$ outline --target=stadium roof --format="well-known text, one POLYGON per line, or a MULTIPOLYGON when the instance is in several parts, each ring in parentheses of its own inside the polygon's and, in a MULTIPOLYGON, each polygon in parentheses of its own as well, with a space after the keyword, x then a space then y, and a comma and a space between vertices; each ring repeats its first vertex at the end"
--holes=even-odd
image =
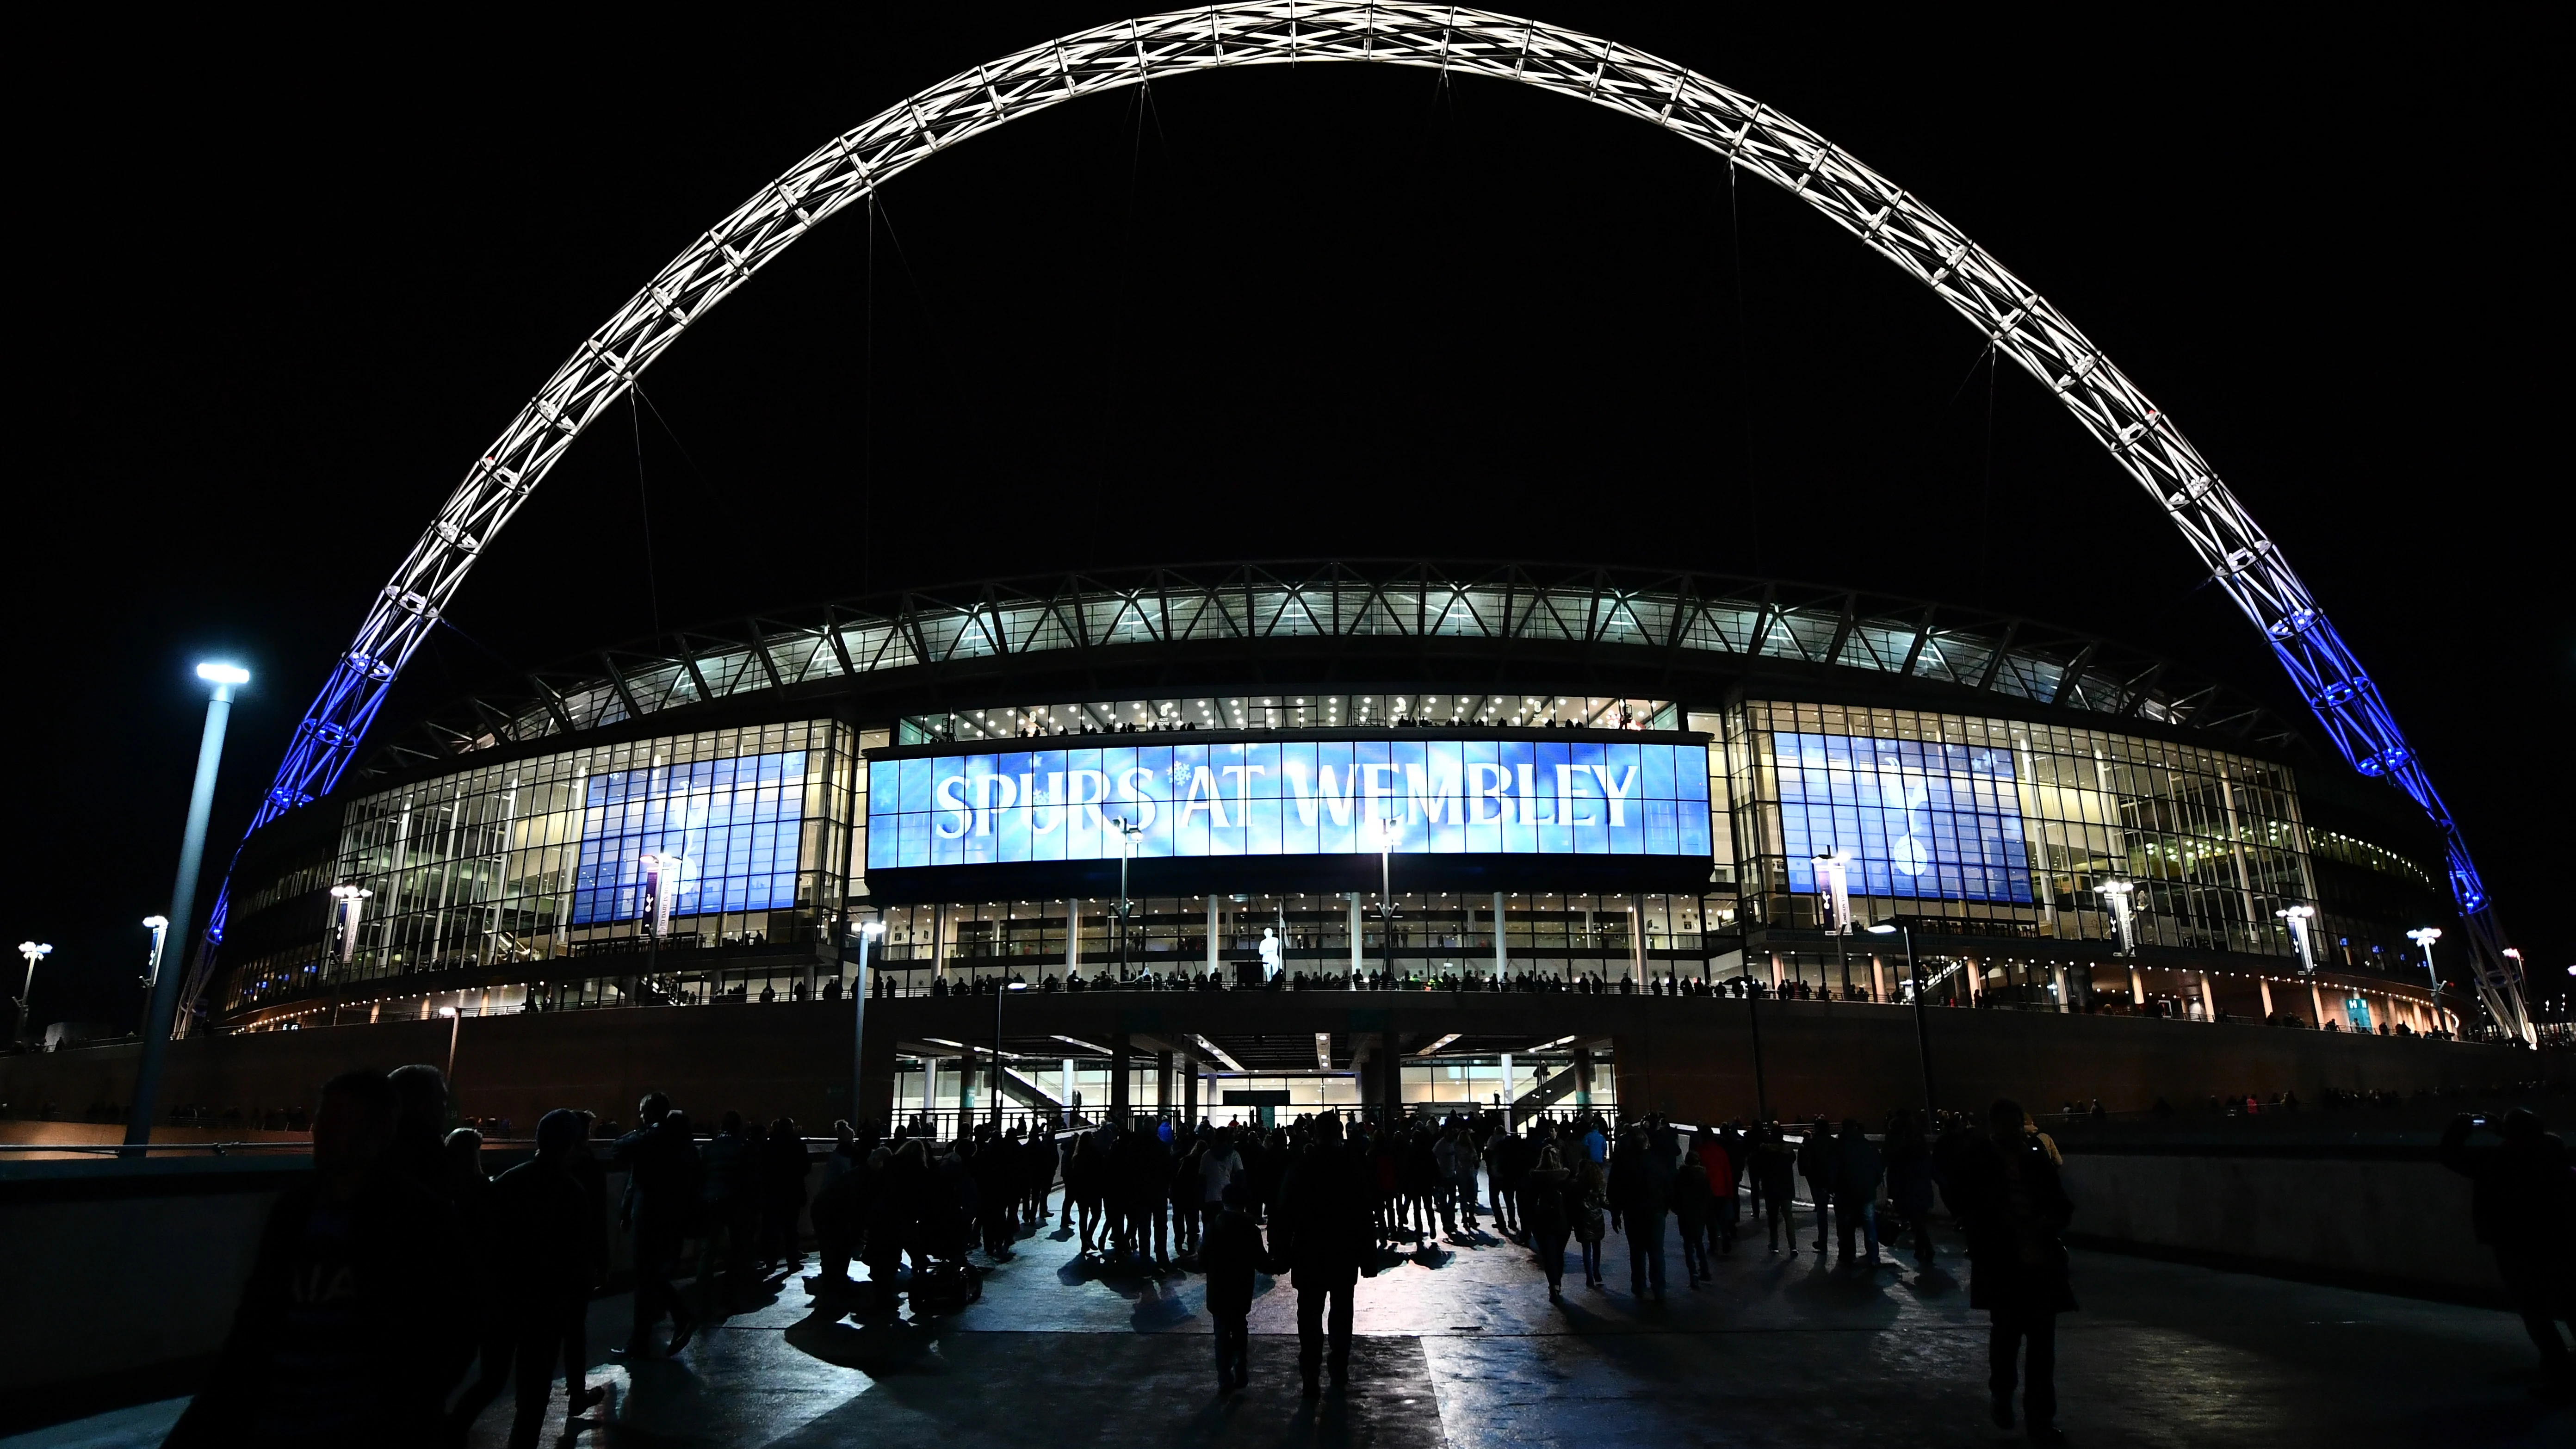
POLYGON ((492 749, 588 732, 669 710, 859 676, 985 672, 1016 657, 1066 651, 1075 665, 1236 643, 1378 639, 1489 641, 1573 651, 1589 661, 1694 667, 1766 661, 1954 686, 2034 705, 2284 747, 2297 735, 2251 698, 2112 641, 2014 617, 1862 592, 1730 576, 1610 568, 1410 561, 1301 561, 1048 575, 918 590, 821 606, 802 617, 743 618, 736 626, 683 630, 577 658, 459 701, 387 743, 361 773, 372 776, 492 749))

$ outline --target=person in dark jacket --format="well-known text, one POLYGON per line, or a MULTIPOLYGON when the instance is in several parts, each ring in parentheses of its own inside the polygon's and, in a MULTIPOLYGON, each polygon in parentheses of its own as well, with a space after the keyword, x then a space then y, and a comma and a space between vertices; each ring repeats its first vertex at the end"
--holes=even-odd
POLYGON ((1551 1132, 1543 1122, 1531 1145, 1537 1161, 1521 1175, 1521 1217, 1529 1242, 1547 1279, 1551 1301, 1561 1300, 1561 1288, 1567 1243, 1573 1229, 1574 1209, 1567 1199, 1574 1183, 1551 1132))
MULTIPOLYGON (((567 1319, 588 1303, 605 1230, 596 1202, 570 1167, 574 1157, 587 1155, 579 1114, 557 1108, 538 1122, 535 1158, 510 1169, 493 1182, 496 1281, 500 1306, 515 1346, 516 1402, 509 1449, 535 1449, 543 1429, 567 1319)), ((572 1415, 601 1402, 605 1392, 585 1387, 583 1368, 576 1364, 565 1373, 572 1415)))
POLYGON ((1665 1297, 1665 1265, 1664 1242, 1675 1166, 1668 1152, 1652 1147, 1646 1132, 1633 1129, 1624 1135, 1611 1159, 1608 1189, 1613 1226, 1625 1234, 1630 1251, 1632 1296, 1645 1297, 1650 1284, 1656 1302, 1665 1297))
POLYGON ((1856 1230, 1865 1238, 1869 1263, 1874 1266, 1880 1261, 1876 1203, 1884 1170, 1882 1154, 1856 1119, 1846 1118, 1842 1124, 1835 1156, 1834 1196, 1838 1206, 1838 1257, 1847 1263, 1853 1256, 1856 1230))
POLYGON ((1376 1248, 1371 1227, 1371 1188, 1365 1162, 1347 1150, 1338 1117, 1327 1113, 1316 1121, 1313 1137, 1284 1176, 1272 1229, 1273 1255, 1290 1269, 1297 1293, 1301 1369, 1307 1396, 1320 1393, 1319 1374, 1327 1368, 1336 1387, 1348 1377, 1356 1278, 1377 1275, 1376 1248))
POLYGON ((1705 1238, 1708 1216, 1713 1198, 1709 1174, 1697 1150, 1685 1154, 1674 1178, 1672 1204, 1681 1234, 1686 1271, 1691 1288, 1712 1278, 1705 1238))
POLYGON ((2576 1396, 2568 1349, 2558 1330, 2560 1320, 2576 1328, 2576 1233, 2576 1173, 2565 1145, 2530 1109, 2514 1109, 2500 1124, 2503 1145, 2471 1148, 2467 1142, 2479 1123, 2467 1114, 2454 1117, 2440 1143, 2444 1165, 2473 1181, 2472 1222, 2477 1241, 2492 1250, 2501 1280, 2540 1355, 2543 1377, 2538 1392, 2555 1399, 2576 1396))
POLYGON ((639 1129, 618 1139, 611 1147, 611 1160, 630 1168, 623 1219, 632 1230, 636 1290, 630 1340, 621 1353, 638 1358, 648 1353, 651 1329, 667 1313, 674 1325, 667 1352, 678 1353, 694 1332, 697 1321, 670 1282, 685 1237, 697 1215, 702 1164, 685 1115, 674 1109, 667 1098, 656 1091, 638 1102, 639 1129))
POLYGON ((360 1070, 327 1083, 313 1127, 313 1177, 285 1191, 267 1218, 229 1338, 199 1393, 164 1442, 179 1449, 246 1444, 302 1449, 363 1444, 408 1449, 444 1441, 444 1402, 475 1347, 469 1282, 456 1271, 459 1252, 446 1204, 386 1163, 399 1112, 395 1090, 381 1074, 360 1070))
POLYGON ((792 1268, 802 1262, 798 1229, 807 1201, 806 1181, 812 1164, 807 1147, 793 1119, 782 1117, 773 1121, 759 1148, 760 1182, 759 1198, 761 1267, 792 1268))
MULTIPOLYGON (((1824 1117, 1818 1116, 1811 1123, 1796 1153, 1797 1173, 1806 1181, 1816 1215, 1816 1235, 1813 1246, 1819 1256, 1826 1252, 1834 1183, 1837 1171, 1834 1162, 1836 1147, 1829 1124, 1824 1117)), ((1795 1229, 1792 1224, 1793 1252, 1795 1229)))
POLYGON ((2025 1114, 2017 1102, 1999 1099, 1990 1108, 1987 1134, 1960 1144, 1958 1172, 1949 1197, 1966 1237, 1972 1266, 1970 1306, 1991 1313, 1989 1385, 1993 1418, 1998 1427, 2011 1428, 2017 1362, 2028 1350, 2022 1400, 2027 1434, 2034 1443, 2063 1443, 2054 1426, 2056 1399, 2053 1378, 2056 1316, 2076 1308, 2069 1280, 2066 1251, 2060 1238, 2073 1213, 2051 1154, 2025 1130, 2025 1114))
POLYGON ((1776 1122, 1762 1124, 1751 1150, 1751 1175, 1754 1195, 1768 1226, 1769 1252, 1779 1253, 1785 1227, 1788 1256, 1795 1257, 1799 1252, 1790 1201, 1794 1193, 1796 1170, 1795 1149, 1786 1141, 1784 1129, 1776 1122))
POLYGON ((1906 1109, 1891 1113, 1883 1150, 1888 1198, 1893 1211, 1890 1232, 1911 1235, 1917 1264, 1927 1271, 1935 1257, 1928 1221, 1932 1203, 1934 1183, 1932 1158, 1915 1114, 1906 1109))
POLYGON ((484 1175, 481 1164, 482 1134, 474 1128, 459 1128, 447 1134, 444 1144, 449 1170, 443 1189, 449 1199, 460 1248, 459 1272, 469 1284, 476 1311, 478 1358, 476 1375, 449 1410, 452 1433, 461 1440, 482 1412, 508 1388, 516 1344, 517 1324, 506 1299, 507 1285, 497 1274, 500 1248, 492 1181, 484 1175))
POLYGON ((748 1306, 747 1286, 758 1219, 760 1180, 760 1146, 739 1112, 726 1111, 720 1120, 720 1131, 699 1150, 702 1169, 700 1200, 703 1226, 697 1269, 700 1315, 717 1316, 748 1306))
POLYGON ((1248 1315, 1255 1293, 1257 1273, 1276 1271, 1249 1211, 1251 1196, 1248 1186, 1238 1182, 1225 1187, 1220 1212, 1207 1224, 1200 1256, 1206 1280, 1204 1298, 1215 1327, 1215 1353, 1219 1395, 1245 1387, 1248 1376, 1248 1315))

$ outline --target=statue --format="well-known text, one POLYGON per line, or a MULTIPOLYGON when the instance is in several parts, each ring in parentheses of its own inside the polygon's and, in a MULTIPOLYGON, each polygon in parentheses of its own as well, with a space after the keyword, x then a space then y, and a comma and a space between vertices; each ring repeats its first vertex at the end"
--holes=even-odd
POLYGON ((1281 975, 1283 968, 1283 944, 1272 927, 1264 927, 1264 935, 1259 947, 1265 980, 1275 980, 1281 975))

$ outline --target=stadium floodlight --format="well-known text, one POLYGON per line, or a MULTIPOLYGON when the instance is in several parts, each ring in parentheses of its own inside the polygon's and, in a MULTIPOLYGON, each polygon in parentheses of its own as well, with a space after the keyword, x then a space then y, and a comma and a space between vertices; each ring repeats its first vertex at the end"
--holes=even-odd
POLYGON ((2294 945, 2303 973, 2313 974, 2316 968, 2311 946, 2310 924, 2316 913, 2312 906, 2302 904, 2276 910, 2276 917, 2286 920, 2292 934, 2294 945))
POLYGON ((156 983, 167 935, 168 920, 166 916, 155 914, 142 918, 141 924, 151 933, 151 943, 147 956, 147 967, 139 982, 148 993, 156 983))
POLYGON ((22 1046, 28 1045, 31 1004, 32 980, 37 964, 55 949, 51 944, 24 940, 17 949, 27 962, 25 980, 17 1001, 19 1019, 18 1036, 22 1046))
MULTIPOLYGON (((177 1025, 181 971, 160 969, 157 958, 173 943, 184 954, 190 941, 191 913, 197 892, 206 830, 234 689, 250 682, 250 672, 229 662, 209 661, 196 665, 195 676, 212 685, 170 903, 164 949, 156 952, 153 987, 147 998, 141 1029, 142 1047, 124 1145, 138 1152, 148 1148, 168 1042, 177 1025)), ((201 952, 199 970, 206 963, 201 952)))
POLYGON ((372 897, 373 892, 366 888, 346 883, 333 885, 328 892, 335 901, 341 918, 339 960, 344 966, 352 960, 365 900, 372 897))

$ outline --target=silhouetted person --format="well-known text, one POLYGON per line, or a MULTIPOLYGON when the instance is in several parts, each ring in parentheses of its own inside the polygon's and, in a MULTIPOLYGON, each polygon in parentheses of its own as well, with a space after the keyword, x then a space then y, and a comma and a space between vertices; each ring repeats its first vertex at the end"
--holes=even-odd
POLYGON ((1536 1164, 1523 1172, 1520 1190, 1520 1206, 1523 1229, 1547 1280, 1550 1300, 1560 1300, 1566 1246, 1572 1229, 1572 1208, 1567 1199, 1573 1183, 1553 1137, 1542 1128, 1542 1135, 1535 1140, 1536 1164))
POLYGON ((2531 1110, 2517 1108, 2500 1123, 2502 1146, 2470 1148, 2466 1142, 2477 1124, 2469 1115, 2455 1116, 2440 1141, 2444 1165, 2473 1181, 2472 1218, 2476 1240, 2493 1251, 2501 1280, 2541 1357, 2542 1378, 2537 1391, 2553 1399, 2576 1395, 2576 1380, 2571 1380, 2569 1352, 2557 1326, 2563 1320, 2576 1327, 2576 1191, 2567 1148, 2531 1110))
POLYGON ((1671 1156, 1651 1145, 1645 1132, 1632 1129, 1624 1135, 1612 1158, 1608 1186, 1613 1225, 1624 1232, 1629 1246, 1632 1296, 1644 1298, 1650 1286, 1655 1300, 1662 1301, 1665 1291, 1664 1239, 1674 1171, 1671 1156))
POLYGON ((450 1201, 461 1255, 455 1269, 468 1284, 474 1305, 478 1360, 476 1376, 449 1411, 452 1434, 461 1439, 478 1417, 508 1386, 515 1343, 516 1321, 503 1302, 502 1285, 496 1277, 497 1255, 494 1189, 479 1163, 483 1137, 475 1128, 459 1128, 447 1134, 444 1145, 447 1169, 444 1190, 450 1201))
POLYGON ((1673 1178, 1672 1205, 1681 1235, 1686 1272, 1692 1288, 1711 1278, 1706 1239, 1708 1217, 1713 1199, 1709 1173, 1698 1151, 1686 1153, 1673 1178))
POLYGON ((2026 1353, 2023 1405, 2028 1436, 2036 1443, 2063 1442, 2054 1425, 2056 1399, 2053 1379, 2056 1315, 2077 1308, 2070 1288, 2066 1250, 2059 1239, 2073 1212, 2049 1152, 2025 1130, 2023 1108, 2001 1098, 1990 1108, 1987 1134, 1963 1144, 1951 1202, 1967 1238, 1971 1264, 1971 1306, 1991 1313, 1989 1392, 1995 1425, 2010 1428, 2017 1362, 2026 1353))
POLYGON ((793 1120, 782 1117, 773 1121, 760 1147, 760 1178, 761 1252, 764 1266, 792 1267, 802 1259, 798 1244, 798 1224, 807 1202, 806 1182, 811 1165, 807 1147, 793 1120))
POLYGON ((1896 1217, 1893 1231, 1910 1234, 1918 1266, 1928 1269, 1935 1256, 1928 1225, 1934 1186, 1932 1157, 1914 1113, 1902 1109, 1891 1115, 1883 1150, 1888 1196, 1896 1217))
POLYGON ((639 1357, 648 1352, 651 1329, 666 1312, 674 1324, 668 1351, 675 1353, 691 1338, 697 1322, 669 1281, 685 1235, 696 1216, 700 1173, 699 1156, 685 1116, 674 1110, 665 1096, 653 1092, 639 1102, 639 1128, 613 1144, 611 1158, 630 1167, 625 1217, 633 1232, 636 1286, 633 1324, 624 1353, 639 1357))
MULTIPOLYGON (((1836 1167, 1834 1160, 1836 1146, 1827 1120, 1820 1116, 1813 1120, 1796 1152, 1796 1163, 1799 1176, 1806 1180, 1816 1216, 1814 1249, 1820 1256, 1826 1252, 1836 1167)), ((1792 1251, 1796 1247, 1792 1223, 1792 1251)))
POLYGON ((1843 1122, 1835 1156, 1834 1195, 1837 1203, 1838 1256, 1848 1261, 1854 1254, 1856 1228, 1865 1239, 1870 1264, 1879 1262, 1879 1235, 1875 1206, 1884 1169, 1881 1151, 1869 1141, 1858 1120, 1847 1118, 1843 1122))
POLYGON ((1370 1225, 1370 1187, 1363 1163, 1347 1151, 1338 1117, 1327 1113, 1316 1121, 1314 1136, 1286 1174, 1272 1228, 1273 1256, 1290 1268, 1297 1293, 1301 1371, 1307 1396, 1320 1393, 1319 1373, 1327 1369, 1336 1386, 1347 1381, 1356 1278, 1376 1275, 1375 1248, 1370 1225))
POLYGON ((739 1112, 725 1111, 720 1120, 721 1130, 699 1150, 702 1167, 701 1207, 704 1229, 697 1268, 700 1314, 711 1316, 748 1306, 746 1290, 759 1214, 760 1146, 739 1112))
POLYGON ((1273 1266, 1249 1211, 1250 1191, 1240 1183, 1227 1184, 1218 1213, 1207 1225, 1200 1260, 1206 1278, 1204 1300, 1214 1324, 1216 1368, 1219 1394, 1244 1387, 1248 1377, 1248 1314, 1254 1295, 1256 1274, 1273 1266))
POLYGON ((443 1073, 435 1066, 415 1063, 395 1069, 387 1078, 396 1095, 398 1116, 392 1140, 385 1146, 384 1168, 443 1201, 451 1200, 455 1180, 445 1147, 448 1095, 443 1073))
MULTIPOLYGON (((588 1156, 579 1114, 558 1108, 539 1120, 536 1157, 503 1173, 493 1184, 497 1296, 515 1344, 516 1404, 509 1444, 512 1449, 534 1449, 542 1432, 557 1366, 563 1359, 565 1321, 586 1307, 604 1231, 596 1200, 572 1169, 573 1159, 588 1156)), ((575 1364, 566 1374, 570 1413, 577 1414, 600 1401, 604 1393, 586 1388, 582 1368, 575 1364)))
POLYGON ((287 1190, 268 1217, 229 1337, 207 1382, 165 1442, 180 1449, 254 1444, 282 1449, 352 1445, 426 1446, 442 1440, 444 1401, 474 1347, 468 1284, 457 1272, 458 1248, 445 1204, 384 1162, 400 1114, 393 1085, 372 1070, 343 1074, 326 1085, 313 1127, 314 1178, 287 1190))

